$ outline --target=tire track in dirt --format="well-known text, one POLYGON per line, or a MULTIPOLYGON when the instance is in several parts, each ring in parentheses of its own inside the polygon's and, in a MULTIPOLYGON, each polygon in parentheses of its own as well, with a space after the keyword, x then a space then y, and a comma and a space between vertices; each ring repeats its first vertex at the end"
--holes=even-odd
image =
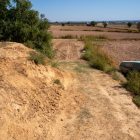
POLYGON ((53 48, 55 52, 55 58, 60 61, 72 62, 76 61, 80 61, 80 57, 81 55, 80 50, 84 47, 84 43, 80 41, 78 41, 75 39, 54 39, 53 41, 54 45, 53 48))

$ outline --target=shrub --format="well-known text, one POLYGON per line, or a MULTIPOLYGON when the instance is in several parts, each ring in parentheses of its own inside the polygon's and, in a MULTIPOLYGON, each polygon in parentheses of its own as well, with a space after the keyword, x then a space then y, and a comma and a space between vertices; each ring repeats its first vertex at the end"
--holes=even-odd
POLYGON ((58 68, 58 63, 56 62, 51 62, 51 66, 55 68, 58 68))
POLYGON ((34 63, 38 65, 39 64, 45 65, 46 63, 46 57, 42 54, 38 52, 32 51, 31 50, 29 60, 32 61, 36 62, 34 63))
POLYGON ((59 79, 57 79, 53 82, 60 85, 61 85, 61 83, 59 79))
POLYGON ((99 35, 99 37, 97 38, 102 39, 109 39, 109 37, 108 36, 104 34, 105 35, 99 35))
POLYGON ((103 22, 104 28, 108 27, 107 26, 107 23, 105 22, 103 22))
POLYGON ((60 31, 75 31, 72 29, 60 29, 60 31))
POLYGON ((127 79, 128 79, 126 83, 124 85, 127 90, 133 92, 135 94, 136 94, 140 95, 140 73, 136 71, 130 71, 127 75, 127 79))
MULTIPOLYGON (((39 14, 38 11, 32 10, 32 5, 30 1, 28 0, 15 0, 13 6, 11 6, 11 2, 10 0, 8 6, 7 3, 2 3, 5 8, 5 10, 3 10, 3 7, 1 12, 4 14, 6 14, 6 16, 2 16, 4 15, 0 14, 0 39, 6 41, 11 41, 16 42, 23 43, 27 46, 31 48, 36 49, 43 53, 50 58, 52 58, 54 55, 52 50, 52 46, 51 41, 52 37, 51 33, 46 30, 48 30, 50 26, 48 20, 49 19, 43 18, 46 16, 43 14, 41 14, 41 18, 39 18, 39 14)), ((0 5, 0 9, 1 7, 3 5, 0 5)))
POLYGON ((131 27, 132 25, 131 21, 130 23, 129 21, 127 24, 128 27, 131 27))
POLYGON ((78 37, 76 36, 68 35, 64 35, 66 36, 62 36, 58 38, 67 39, 73 39, 78 37))
POLYGON ((98 25, 97 24, 97 22, 93 21, 89 24, 92 26, 98 25))
POLYGON ((139 107, 140 107, 140 96, 138 95, 133 98, 133 102, 139 107))
POLYGON ((64 22, 63 24, 62 22, 62 26, 65 26, 64 22))
POLYGON ((99 46, 96 46, 91 43, 93 42, 87 41, 86 40, 86 44, 84 48, 85 49, 87 49, 87 51, 82 57, 83 59, 88 60, 91 67, 101 70, 106 72, 110 70, 108 69, 111 69, 113 65, 114 66, 115 65, 114 61, 111 59, 109 57, 105 52, 101 50, 99 46))
POLYGON ((35 48, 35 46, 33 42, 29 40, 28 39, 26 43, 23 44, 26 46, 33 49, 35 48))
POLYGON ((140 22, 138 22, 137 24, 137 28, 140 32, 140 22))

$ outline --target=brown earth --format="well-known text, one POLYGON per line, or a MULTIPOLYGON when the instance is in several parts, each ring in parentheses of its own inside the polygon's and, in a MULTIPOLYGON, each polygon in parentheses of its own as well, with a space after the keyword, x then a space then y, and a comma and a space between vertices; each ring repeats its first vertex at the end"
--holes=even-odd
POLYGON ((140 41, 134 41, 136 40, 128 41, 120 41, 116 40, 118 41, 113 41, 104 43, 103 47, 102 49, 106 52, 112 57, 114 58, 118 65, 123 61, 127 61, 140 60, 140 41))
POLYGON ((113 39, 117 39, 132 38, 140 38, 140 33, 125 33, 109 32, 106 31, 110 30, 115 30, 110 28, 97 27, 81 26, 64 26, 56 25, 58 26, 52 25, 50 29, 50 31, 52 31, 54 37, 57 37, 61 36, 70 35, 76 36, 76 34, 79 38, 82 35, 95 35, 93 36, 101 35, 105 34, 106 35, 113 39), (83 30, 87 30, 85 29, 90 30, 94 30, 99 29, 104 30, 104 32, 94 31, 81 31, 83 30), (75 31, 62 31, 59 29, 71 29, 75 31))
POLYGON ((6 46, 0 48, 0 102, 0 140, 12 140, 16 139, 21 140, 95 140, 140 140, 140 111, 132 101, 132 97, 130 93, 125 90, 119 83, 120 82, 114 80, 108 75, 101 71, 89 68, 87 62, 80 59, 80 50, 85 46, 82 42, 75 40, 69 40, 55 39, 53 41, 59 70, 50 66, 49 59, 47 66, 35 65, 33 61, 28 61, 29 53, 32 49, 27 48, 21 44, 17 43, 0 44, 0 46, 6 46), (61 85, 54 83, 55 79, 60 79, 61 85))

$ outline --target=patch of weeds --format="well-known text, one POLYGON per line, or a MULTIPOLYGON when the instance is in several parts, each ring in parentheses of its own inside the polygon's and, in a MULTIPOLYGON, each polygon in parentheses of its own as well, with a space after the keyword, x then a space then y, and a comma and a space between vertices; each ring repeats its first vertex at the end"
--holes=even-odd
POLYGON ((58 62, 51 62, 51 66, 57 68, 58 68, 58 62))
POLYGON ((85 29, 87 30, 81 30, 84 31, 95 31, 104 32, 104 30, 99 29, 93 30, 89 30, 85 29))
POLYGON ((102 39, 109 39, 109 37, 108 36, 104 34, 105 35, 99 35, 99 37, 97 38, 102 39))
POLYGON ((89 67, 89 64, 85 64, 77 62, 73 62, 76 64, 80 67, 86 68, 89 67))
POLYGON ((72 116, 70 116, 66 119, 72 119, 72 116))
POLYGON ((133 40, 137 41, 140 40, 140 38, 124 38, 121 40, 133 40))
POLYGON ((107 72, 110 76, 111 74, 111 77, 115 80, 122 82, 122 83, 127 82, 127 80, 122 73, 120 73, 118 69, 114 67, 113 67, 108 71, 107 72))
POLYGON ((67 62, 59 62, 59 64, 66 65, 69 63, 67 62))
POLYGON ((38 52, 32 51, 31 50, 29 60, 32 61, 34 61, 36 65, 40 64, 45 65, 46 63, 46 57, 42 54, 38 52))
POLYGON ((76 67, 74 70, 78 73, 89 73, 87 71, 80 69, 82 68, 76 67))
POLYGON ((59 85, 61 85, 61 83, 59 79, 57 79, 53 82, 59 85))
POLYGON ((72 29, 60 29, 60 31, 75 31, 72 29))
POLYGON ((140 95, 138 95, 133 98, 133 102, 139 107, 140 107, 140 95))
POLYGON ((131 71, 127 74, 126 79, 127 77, 127 82, 122 85, 127 89, 127 90, 132 92, 137 95, 140 95, 140 73, 137 71, 131 71))
POLYGON ((82 111, 78 116, 78 118, 82 118, 80 119, 86 118, 90 118, 94 116, 89 112, 89 109, 85 107, 85 108, 82 109, 82 111))
POLYGON ((129 91, 133 93, 134 93, 133 101, 139 108, 140 106, 140 72, 136 71, 130 71, 126 76, 127 80, 128 81, 122 84, 128 91, 129 91))
POLYGON ((35 45, 34 45, 33 41, 28 40, 25 44, 24 42, 24 45, 30 48, 35 49, 35 45))
POLYGON ((78 38, 76 34, 76 36, 68 35, 64 35, 66 36, 61 36, 58 38, 65 39, 73 39, 78 38))

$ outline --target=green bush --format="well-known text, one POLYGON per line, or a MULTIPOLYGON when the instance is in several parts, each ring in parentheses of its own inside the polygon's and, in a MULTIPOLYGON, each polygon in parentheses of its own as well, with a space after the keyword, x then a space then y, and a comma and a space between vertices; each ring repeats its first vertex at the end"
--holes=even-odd
POLYGON ((63 24, 62 22, 62 26, 65 26, 64 22, 63 24))
POLYGON ((140 32, 140 22, 138 22, 137 24, 137 28, 140 32))
MULTIPOLYGON (((87 51, 82 57, 84 59, 88 61, 89 61, 90 66, 92 67, 106 72, 110 70, 108 69, 111 69, 115 64, 115 62, 111 59, 110 58, 104 51, 102 51, 100 47, 95 45, 94 46, 92 42, 88 40, 89 41, 85 40, 87 41, 83 40, 85 41, 85 45, 84 49, 88 50, 87 51)), ((93 39, 92 36, 89 36, 89 40, 90 38, 93 39)))
POLYGON ((23 44, 26 46, 33 49, 35 48, 35 46, 33 42, 29 40, 28 39, 26 43, 23 44))
POLYGON ((78 37, 76 36, 68 35, 64 35, 66 36, 62 36, 58 38, 67 39, 73 39, 78 37))
POLYGON ((97 22, 93 21, 89 24, 92 26, 98 25, 97 24, 97 22))
POLYGON ((133 25, 132 24, 131 22, 128 22, 127 25, 129 28, 133 25))
POLYGON ((32 51, 31 50, 29 60, 32 61, 36 62, 34 63, 38 65, 39 64, 45 65, 46 63, 46 57, 42 54, 38 52, 32 51))
POLYGON ((57 79, 53 82, 60 85, 61 85, 61 83, 59 79, 57 79))
POLYGON ((140 107, 140 96, 138 95, 133 98, 133 102, 139 107, 140 107))
POLYGON ((140 95, 140 73, 137 71, 130 71, 127 75, 127 79, 128 79, 126 83, 124 85, 127 90, 133 92, 135 94, 136 94, 140 95))
POLYGON ((104 28, 108 27, 107 26, 107 23, 105 22, 103 22, 104 28))
POLYGON ((11 41, 16 42, 23 43, 27 46, 33 49, 39 50, 39 51, 47 56, 47 57, 52 58, 54 57, 54 52, 53 54, 51 39, 52 39, 52 35, 51 33, 46 30, 48 30, 50 26, 48 21, 49 20, 45 18, 44 19, 45 15, 41 14, 41 18, 39 18, 39 14, 38 11, 32 10, 32 5, 30 1, 28 0, 22 0, 14 1, 14 6, 11 6, 11 1, 8 1, 4 0, 0 6, 1 11, 0 16, 0 40, 7 41, 11 41))
POLYGON ((106 35, 99 35, 99 37, 97 38, 102 39, 108 39, 110 38, 106 35))

